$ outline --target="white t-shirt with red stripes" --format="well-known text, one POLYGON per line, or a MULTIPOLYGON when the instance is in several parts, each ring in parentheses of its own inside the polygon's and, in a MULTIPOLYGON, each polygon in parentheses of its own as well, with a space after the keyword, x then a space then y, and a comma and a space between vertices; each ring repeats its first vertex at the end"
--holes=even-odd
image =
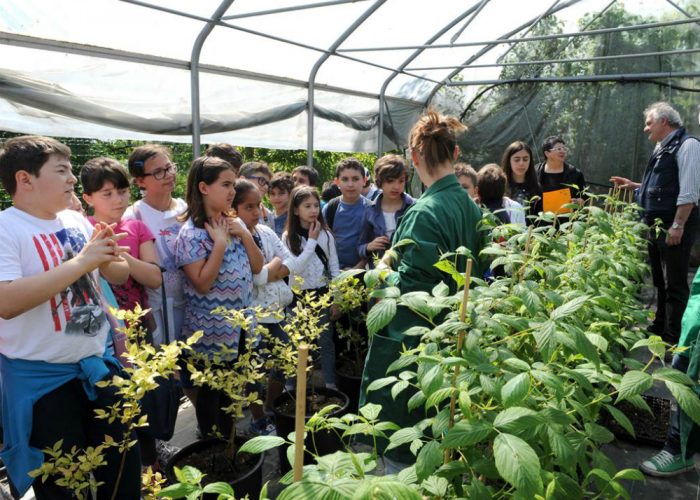
MULTIPOLYGON (((100 291, 98 270, 85 275, 51 299, 9 320, 0 319, 0 352, 10 358, 45 361, 55 363, 74 363, 92 355, 103 355, 109 324, 104 311, 102 295, 100 291)), ((44 220, 12 207, 0 212, 0 281, 11 281, 46 272, 78 254, 89 239, 93 229, 87 219, 75 211, 67 210, 59 213, 54 220, 44 220)), ((0 300, 13 300, 3 296, 0 300)))

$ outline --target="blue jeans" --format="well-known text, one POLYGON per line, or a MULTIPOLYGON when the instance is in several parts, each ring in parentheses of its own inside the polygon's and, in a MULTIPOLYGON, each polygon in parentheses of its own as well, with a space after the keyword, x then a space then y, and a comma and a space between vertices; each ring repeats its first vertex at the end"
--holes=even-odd
MULTIPOLYGON (((670 424, 664 449, 673 455, 677 455, 681 453, 680 433, 680 422, 682 410, 679 405, 676 410, 671 413, 670 424)), ((676 354, 673 358, 671 367, 680 371, 686 374, 690 361, 688 357, 676 354)))

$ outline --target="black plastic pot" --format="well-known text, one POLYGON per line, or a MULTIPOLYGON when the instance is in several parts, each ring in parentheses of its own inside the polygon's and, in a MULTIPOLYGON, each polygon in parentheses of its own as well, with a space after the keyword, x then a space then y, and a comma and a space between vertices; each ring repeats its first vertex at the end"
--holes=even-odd
POLYGON ((358 411, 360 391, 362 378, 361 376, 350 375, 336 370, 336 382, 339 390, 347 395, 349 399, 349 404, 348 411, 352 413, 357 413, 358 411))
MULTIPOLYGON (((316 455, 326 455, 342 449, 343 444, 337 433, 330 431, 318 431, 313 437, 308 433, 305 440, 304 464, 313 464, 313 455, 307 450, 313 450, 316 455)), ((278 409, 287 402, 293 401, 296 396, 295 391, 282 393, 273 403, 273 409, 276 421, 277 435, 285 438, 295 430, 295 415, 284 414, 278 409)), ((328 416, 337 417, 347 413, 349 404, 349 397, 341 391, 321 387, 313 389, 316 394, 338 397, 344 401, 341 407, 332 412, 328 416)), ((284 446, 279 448, 281 475, 292 469, 286 455, 287 450, 284 446)), ((311 417, 307 409, 306 421, 311 417)))
MULTIPOLYGON (((262 467, 264 454, 258 454, 253 467, 242 475, 228 482, 233 488, 237 498, 242 498, 247 494, 251 498, 258 498, 262 487, 262 467)), ((171 484, 178 482, 174 472, 174 466, 178 465, 181 469, 184 465, 188 465, 187 460, 192 454, 203 451, 226 442, 218 438, 208 438, 193 443, 184 447, 172 457, 166 466, 165 473, 168 480, 171 484)), ((202 497, 207 500, 216 500, 218 494, 206 494, 202 497)), ((241 445, 248 440, 244 438, 237 438, 235 441, 241 445)), ((206 474, 210 471, 202 470, 202 472, 206 474)))

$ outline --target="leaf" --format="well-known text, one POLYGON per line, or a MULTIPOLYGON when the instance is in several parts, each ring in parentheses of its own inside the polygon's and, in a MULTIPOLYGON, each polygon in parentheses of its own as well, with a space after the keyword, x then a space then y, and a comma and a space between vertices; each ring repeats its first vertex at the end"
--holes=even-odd
POLYGON ((623 469, 616 473, 612 480, 626 480, 645 481, 645 477, 640 470, 636 469, 623 469))
POLYGON ((606 404, 605 407, 606 409, 616 422, 624 429, 634 438, 636 437, 632 423, 629 419, 623 412, 611 405, 606 404))
POLYGON ((577 352, 584 356, 587 360, 593 362, 598 369, 600 365, 600 358, 597 349, 585 335, 584 333, 577 330, 570 331, 570 333, 573 337, 577 352))
POLYGON ((495 439, 493 444, 495 463, 497 469, 502 478, 517 489, 520 493, 533 499, 536 494, 541 494, 543 490, 543 483, 540 475, 541 467, 539 460, 535 452, 528 443, 516 436, 509 434, 498 434, 495 439))
POLYGON ((532 332, 532 334, 535 339, 536 344, 538 348, 542 353, 544 359, 547 360, 552 356, 557 343, 555 333, 556 328, 554 322, 550 320, 543 322, 540 327, 536 327, 532 332))
POLYGON ((591 297, 588 295, 583 295, 563 304, 552 311, 550 318, 554 321, 564 318, 569 315, 572 314, 582 307, 591 297))
POLYGON ((681 409, 698 425, 700 425, 700 400, 690 387, 670 381, 665 381, 666 385, 676 399, 681 409))
POLYGON ((367 388, 368 392, 380 389, 384 387, 397 381, 397 377, 393 376, 390 376, 378 379, 369 384, 367 388))
POLYGON ((480 421, 469 421, 463 420, 456 423, 447 433, 443 440, 442 445, 443 448, 459 448, 467 446, 471 446, 484 440, 492 433, 493 427, 488 422, 480 421))
POLYGON ((452 393, 457 390, 451 387, 450 387, 446 387, 437 390, 431 394, 427 399, 425 403, 426 407, 438 406, 443 400, 451 396, 452 393))
POLYGON ((502 387, 501 396, 504 406, 512 406, 518 403, 524 399, 528 392, 530 387, 530 377, 529 373, 520 373, 512 378, 502 387))
POLYGON ((435 365, 424 373, 419 379, 420 386, 426 397, 430 395, 435 391, 442 386, 444 379, 444 373, 440 365, 435 365))
POLYGON ((510 407, 497 414, 492 425, 503 432, 510 433, 518 433, 526 429, 528 429, 541 423, 540 419, 537 413, 529 408, 521 407, 510 407))
POLYGON ((547 435, 551 449, 557 459, 558 463, 570 469, 574 469, 576 464, 574 460, 575 452, 574 448, 565 436, 551 427, 547 427, 547 435))
POLYGON ((666 368, 662 367, 655 370, 652 376, 655 380, 661 380, 673 382, 678 383, 683 385, 692 386, 693 382, 691 378, 686 374, 678 370, 670 368, 666 368))
POLYGON ((423 480, 432 474, 443 461, 443 454, 440 448, 440 443, 437 441, 431 441, 423 446, 418 454, 416 461, 416 473, 419 481, 423 480))
POLYGON ((507 359, 503 361, 503 365, 518 372, 530 370, 530 365, 525 361, 518 358, 513 357, 507 359))
POLYGON ((234 493, 233 489, 230 484, 223 482, 217 482, 211 483, 206 485, 203 489, 203 493, 214 493, 222 495, 230 495, 233 499, 234 493))
POLYGON ((196 468, 188 465, 183 467, 182 472, 182 480, 180 481, 190 484, 200 484, 203 477, 203 473, 196 468))
POLYGON ((387 450, 409 443, 413 441, 422 437, 422 432, 415 427, 409 427, 400 429, 391 435, 389 440, 390 442, 388 446, 387 445, 387 450))
POLYGON ((439 282, 432 290, 432 295, 436 297, 447 297, 449 294, 449 287, 443 282, 439 282))
POLYGON ((158 497, 164 497, 176 499, 182 498, 186 497, 192 493, 201 491, 199 487, 195 485, 183 483, 178 483, 164 488, 158 493, 158 497))
POLYGON ((256 453, 260 453, 279 446, 285 443, 285 441, 282 437, 274 436, 256 436, 247 441, 239 448, 238 452, 256 453))
POLYGON ((391 391, 391 395, 394 400, 396 399, 399 394, 409 386, 409 382, 405 380, 400 380, 392 386, 391 391))
POLYGON ((380 411, 381 413, 382 406, 378 404, 371 403, 367 403, 359 409, 359 413, 369 421, 376 420, 379 416, 380 411))
POLYGON ((396 300, 392 298, 385 298, 373 306, 369 311, 366 322, 369 335, 373 335, 378 332, 391 322, 396 313, 396 300))
POLYGON ((653 380, 650 374, 640 371, 633 370, 625 373, 621 381, 616 402, 618 402, 628 398, 631 396, 639 395, 653 386, 653 380))
POLYGON ((587 436, 594 442, 603 444, 608 443, 614 440, 614 435, 606 428, 591 422, 589 422, 584 425, 586 432, 587 436))

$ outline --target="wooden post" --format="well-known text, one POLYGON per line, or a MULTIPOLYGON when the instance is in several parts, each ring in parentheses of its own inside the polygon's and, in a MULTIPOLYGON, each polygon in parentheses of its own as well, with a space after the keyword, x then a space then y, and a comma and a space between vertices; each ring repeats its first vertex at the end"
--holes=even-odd
MULTIPOLYGON (((471 278, 471 274, 473 263, 472 259, 468 259, 465 274, 465 281, 463 293, 463 297, 460 312, 460 320, 463 324, 466 319, 466 314, 471 278)), ((453 393, 450 401, 450 417, 448 426, 448 430, 454 426, 454 419, 456 408, 456 394, 453 393)), ((457 356, 459 356, 464 342, 465 333, 463 329, 458 335, 457 346, 457 356)), ((452 381, 452 386, 455 390, 461 366, 457 365, 453 374, 452 381)), ((444 455, 444 463, 448 463, 451 459, 451 454, 449 450, 445 450, 444 455)))
POLYGON ((308 358, 309 348, 307 344, 301 344, 298 349, 298 363, 297 374, 296 397, 295 430, 295 451, 293 481, 297 482, 302 479, 303 471, 304 445, 304 434, 306 410, 307 362, 308 358))

